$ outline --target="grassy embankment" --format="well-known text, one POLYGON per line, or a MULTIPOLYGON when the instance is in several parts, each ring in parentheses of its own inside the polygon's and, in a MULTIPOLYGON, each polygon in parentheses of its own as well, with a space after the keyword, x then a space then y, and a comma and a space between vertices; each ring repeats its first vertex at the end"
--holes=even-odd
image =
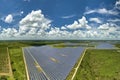
POLYGON ((87 50, 87 51, 80 66, 79 67, 79 68, 75 77, 74 80, 120 80, 120 51, 119 53, 120 49, 118 50, 112 49, 114 50, 100 50, 90 49, 92 50, 87 50))
POLYGON ((2 47, 1 49, 0 47, 0 80, 7 80, 5 79, 12 80, 13 79, 11 67, 10 63, 10 59, 8 51, 6 47, 2 47))
POLYGON ((9 50, 11 61, 12 69, 14 77, 15 80, 27 80, 26 76, 25 67, 23 59, 22 49, 19 47, 15 48, 17 47, 13 48, 9 48, 9 50))
POLYGON ((8 66, 9 62, 8 57, 7 48, 0 48, 0 73, 9 73, 9 64, 8 66))
POLYGON ((83 42, 85 43, 77 42, 75 43, 77 44, 70 44, 72 43, 65 44, 67 43, 62 43, 51 45, 51 46, 55 48, 60 48, 71 47, 75 48, 73 47, 85 47, 94 48, 95 46, 96 45, 87 43, 83 42))

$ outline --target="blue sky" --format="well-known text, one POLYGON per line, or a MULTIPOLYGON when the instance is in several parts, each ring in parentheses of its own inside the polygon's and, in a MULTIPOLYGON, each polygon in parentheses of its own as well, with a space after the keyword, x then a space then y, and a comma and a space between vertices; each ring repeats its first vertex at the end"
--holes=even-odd
POLYGON ((120 39, 120 0, 8 0, 0 0, 0 38, 1 40, 10 39, 36 39, 116 39, 120 39))

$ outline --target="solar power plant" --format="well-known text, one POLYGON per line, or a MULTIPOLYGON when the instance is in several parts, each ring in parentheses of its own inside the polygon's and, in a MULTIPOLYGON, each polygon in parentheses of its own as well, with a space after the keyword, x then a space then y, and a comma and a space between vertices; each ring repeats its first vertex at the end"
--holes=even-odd
POLYGON ((84 51, 84 48, 80 47, 74 47, 76 48, 70 47, 60 48, 56 48, 48 46, 43 46, 41 47, 30 47, 24 48, 24 53, 26 61, 27 66, 30 79, 31 80, 65 80, 67 76, 73 67, 83 51, 84 51), (37 67, 38 65, 39 67, 39 68, 37 67))

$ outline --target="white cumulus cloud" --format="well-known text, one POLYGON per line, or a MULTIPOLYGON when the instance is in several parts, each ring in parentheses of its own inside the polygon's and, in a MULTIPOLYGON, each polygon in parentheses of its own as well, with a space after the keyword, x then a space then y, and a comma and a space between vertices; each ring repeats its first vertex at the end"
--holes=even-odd
POLYGON ((115 4, 115 8, 119 9, 120 11, 120 0, 117 0, 115 4))
POLYGON ((108 30, 110 25, 108 24, 110 23, 105 23, 107 24, 103 24, 98 27, 98 29, 104 30, 108 30))
POLYGON ((13 21, 13 17, 10 13, 8 16, 7 15, 4 21, 7 23, 11 23, 13 21))
POLYGON ((42 10, 36 10, 38 11, 33 11, 30 13, 18 23, 20 24, 19 28, 19 31, 21 34, 29 32, 30 33, 31 32, 32 33, 36 33, 40 30, 45 30, 49 29, 51 21, 51 20, 48 19, 44 17, 44 16, 41 11, 42 10))
MULTIPOLYGON (((120 39, 120 28, 117 24, 110 22, 102 24, 99 20, 98 18, 90 18, 89 21, 93 21, 101 24, 95 27, 94 27, 91 25, 90 27, 89 24, 85 16, 79 19, 74 21, 72 24, 66 25, 60 26, 62 27, 51 26, 51 20, 46 18, 42 12, 41 10, 36 10, 31 12, 22 19, 20 20, 18 29, 12 28, 2 28, 1 26, 0 39, 31 39, 120 39)), ((119 19, 115 20, 118 21, 118 20, 119 19)), ((108 20, 111 21, 113 20, 108 20)))
POLYGON ((82 18, 77 21, 74 21, 74 23, 66 26, 68 29, 79 29, 80 28, 91 29, 91 27, 87 24, 88 22, 84 16, 82 18))
POLYGON ((110 33, 115 33, 116 31, 120 31, 120 27, 115 24, 111 23, 105 23, 107 24, 103 24, 98 27, 99 30, 104 30, 107 34, 107 32, 110 33))
POLYGON ((61 29, 63 30, 68 29, 66 27, 62 26, 61 29))
POLYGON ((12 37, 16 36, 18 31, 14 28, 6 28, 8 29, 3 28, 1 35, 5 37, 5 36, 8 37, 12 37))

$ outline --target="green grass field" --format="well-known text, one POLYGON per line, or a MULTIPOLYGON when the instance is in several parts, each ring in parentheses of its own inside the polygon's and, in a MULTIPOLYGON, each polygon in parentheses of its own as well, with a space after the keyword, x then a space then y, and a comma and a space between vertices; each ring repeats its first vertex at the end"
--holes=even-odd
POLYGON ((92 50, 87 50, 87 51, 80 66, 79 67, 79 68, 75 77, 74 80, 120 80, 120 52, 119 52, 120 50, 97 50, 93 49, 95 50, 90 49, 92 50))
POLYGON ((120 42, 119 44, 115 44, 116 47, 120 48, 120 42))
POLYGON ((9 61, 8 57, 7 48, 0 48, 0 73, 9 73, 9 61))
POLYGON ((27 80, 26 75, 25 67, 23 59, 22 49, 19 47, 15 48, 17 47, 13 48, 15 47, 11 48, 9 48, 9 50, 11 61, 12 68, 14 79, 15 80, 27 80))

